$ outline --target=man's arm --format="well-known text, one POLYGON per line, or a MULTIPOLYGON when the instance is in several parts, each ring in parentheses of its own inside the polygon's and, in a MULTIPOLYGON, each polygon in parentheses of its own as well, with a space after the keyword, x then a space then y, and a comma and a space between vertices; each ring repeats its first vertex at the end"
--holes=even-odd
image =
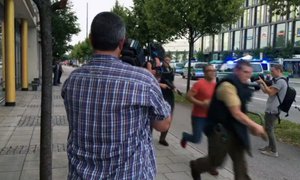
POLYGON ((260 79, 256 82, 260 83, 262 91, 266 94, 270 95, 268 96, 273 96, 277 94, 278 93, 278 89, 275 88, 271 86, 267 86, 265 82, 259 77, 260 79))
POLYGON ((195 96, 197 93, 194 89, 190 89, 187 94, 186 98, 192 103, 196 105, 204 107, 208 107, 210 102, 211 101, 205 100, 202 101, 197 99, 196 100, 195 96))
POLYGON ((241 107, 239 106, 233 106, 228 108, 233 117, 237 120, 243 124, 244 124, 249 128, 251 133, 254 135, 262 137, 264 139, 266 139, 266 133, 263 127, 252 120, 244 113, 241 111, 241 107))
POLYGON ((171 122, 171 116, 167 117, 166 119, 158 121, 158 120, 153 121, 152 126, 154 129, 160 132, 164 132, 168 130, 170 126, 171 122))
POLYGON ((227 82, 225 82, 219 86, 217 90, 217 98, 222 101, 223 101, 228 108, 231 114, 235 119, 248 127, 253 135, 259 136, 263 138, 264 139, 266 139, 266 133, 263 127, 260 125, 251 120, 246 114, 241 111, 241 102, 237 94, 237 91, 235 87, 231 84, 227 82))

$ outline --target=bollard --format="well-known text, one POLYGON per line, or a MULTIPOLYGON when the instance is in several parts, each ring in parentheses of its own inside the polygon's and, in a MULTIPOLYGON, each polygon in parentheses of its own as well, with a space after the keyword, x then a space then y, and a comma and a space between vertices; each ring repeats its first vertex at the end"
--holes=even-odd
POLYGON ((32 81, 31 85, 32 87, 32 91, 37 91, 39 84, 37 82, 33 81, 32 81))

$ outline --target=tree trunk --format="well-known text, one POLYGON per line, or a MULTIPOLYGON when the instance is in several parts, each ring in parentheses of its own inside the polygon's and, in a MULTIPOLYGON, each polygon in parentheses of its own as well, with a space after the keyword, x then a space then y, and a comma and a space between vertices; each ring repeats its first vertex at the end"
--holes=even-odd
POLYGON ((188 92, 190 88, 191 71, 191 59, 193 58, 194 46, 194 39, 195 39, 193 30, 191 28, 189 31, 189 37, 188 41, 189 45, 189 51, 188 64, 188 68, 187 83, 187 87, 186 92, 188 92))
POLYGON ((51 2, 50 0, 39 1, 39 10, 40 20, 41 34, 42 56, 42 82, 41 105, 41 113, 40 146, 41 146, 40 151, 40 180, 52 180, 52 122, 51 124, 52 118, 52 36, 51 19, 52 15, 51 2))

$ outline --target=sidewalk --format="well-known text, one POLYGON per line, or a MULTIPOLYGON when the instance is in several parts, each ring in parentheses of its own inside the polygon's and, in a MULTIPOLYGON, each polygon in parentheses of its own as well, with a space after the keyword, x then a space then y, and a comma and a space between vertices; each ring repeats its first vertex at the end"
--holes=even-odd
MULTIPOLYGON (((39 86, 39 91, 17 91, 17 97, 16 106, 12 107, 0 106, 0 179, 11 180, 28 180, 39 179, 39 160, 40 138, 40 108, 41 92, 39 86)), ((169 147, 165 147, 158 144, 159 132, 154 132, 153 136, 156 149, 157 159, 157 180, 187 180, 191 179, 190 170, 188 165, 190 160, 204 155, 199 151, 190 146, 183 150, 179 144, 179 139, 171 133, 168 134, 167 139, 170 145, 169 147)), ((53 112, 52 116, 53 130, 53 180, 67 180, 68 164, 66 152, 66 142, 68 131, 68 124, 66 114, 61 96, 60 97, 61 86, 53 86, 53 112)), ((223 168, 217 178, 211 176, 207 174, 202 174, 202 179, 206 180, 221 179, 219 180, 233 179, 233 173, 223 168)), ((63 81, 72 69, 69 67, 64 67, 63 81)))

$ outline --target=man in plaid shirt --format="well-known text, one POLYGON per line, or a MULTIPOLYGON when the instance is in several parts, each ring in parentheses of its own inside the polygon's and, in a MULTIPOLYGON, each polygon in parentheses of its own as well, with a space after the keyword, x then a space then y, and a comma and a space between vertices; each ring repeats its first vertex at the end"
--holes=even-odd
POLYGON ((164 100, 157 81, 146 69, 129 65, 119 59, 125 38, 125 25, 120 17, 110 12, 105 12, 97 14, 92 23, 90 39, 94 50, 94 58, 86 65, 73 71, 70 76, 65 82, 62 89, 62 94, 68 118, 69 124, 68 149, 69 169, 68 179, 128 179, 132 180, 141 179, 155 179, 156 172, 155 159, 150 126, 159 131, 166 131, 170 125, 170 106, 164 100))

